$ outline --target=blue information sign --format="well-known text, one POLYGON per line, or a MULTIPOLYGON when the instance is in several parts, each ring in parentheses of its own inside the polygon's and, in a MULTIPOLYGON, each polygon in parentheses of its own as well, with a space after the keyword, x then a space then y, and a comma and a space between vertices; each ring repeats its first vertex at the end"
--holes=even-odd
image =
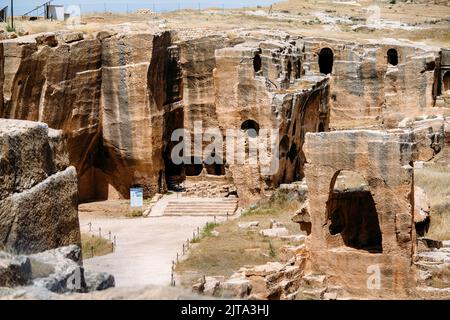
POLYGON ((133 207, 143 207, 143 188, 130 188, 130 206, 133 207))

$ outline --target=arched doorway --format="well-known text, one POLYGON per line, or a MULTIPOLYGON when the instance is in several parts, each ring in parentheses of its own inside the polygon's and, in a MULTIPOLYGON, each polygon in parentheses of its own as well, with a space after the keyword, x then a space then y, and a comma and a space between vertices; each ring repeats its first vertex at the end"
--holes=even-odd
POLYGON ((387 60, 388 64, 395 66, 398 64, 398 53, 396 49, 395 49, 392 48, 387 51, 387 60))
POLYGON ((249 137, 256 137, 259 133, 259 125, 256 121, 252 120, 245 120, 241 125, 241 130, 242 130, 248 133, 249 137))
POLYGON ((289 83, 291 79, 292 69, 292 64, 290 60, 289 60, 287 64, 287 76, 286 78, 288 79, 286 79, 289 83))
POLYGON ((299 60, 297 60, 295 69, 295 78, 298 79, 301 77, 301 61, 299 60))
POLYGON ((382 234, 380 228, 378 216, 374 201, 367 182, 360 174, 355 172, 342 170, 336 173, 331 183, 329 197, 327 203, 327 216, 330 235, 340 234, 345 245, 352 248, 365 250, 374 253, 382 252, 382 234))
POLYGON ((449 91, 450 91, 450 70, 446 72, 445 73, 443 77, 443 86, 444 92, 449 91))
POLYGON ((288 157, 292 163, 294 161, 298 154, 297 145, 294 143, 293 142, 289 151, 288 156, 288 157))
POLYGON ((200 157, 196 157, 192 156, 191 159, 191 163, 189 164, 184 164, 185 174, 187 176, 196 176, 200 175, 203 169, 203 165, 202 161, 200 157))
POLYGON ((321 122, 320 121, 318 128, 318 132, 321 133, 319 132, 324 132, 325 130, 324 124, 321 122))
POLYGON ((331 74, 332 72, 334 56, 333 55, 333 51, 329 48, 322 48, 319 54, 319 65, 320 73, 327 74, 331 74))
MULTIPOLYGON (((216 161, 214 163, 208 164, 204 163, 204 166, 207 172, 207 174, 212 175, 221 176, 225 174, 225 167, 223 159, 219 158, 215 158, 216 161)), ((215 157, 215 151, 212 155, 212 157, 215 157)), ((204 162, 211 163, 207 161, 206 161, 204 162)))
POLYGON ((284 158, 288 156, 289 146, 289 140, 288 136, 285 135, 280 142, 279 147, 279 159, 280 159, 284 158))
POLYGON ((257 53, 256 53, 253 59, 253 64, 254 72, 257 73, 261 71, 262 67, 262 61, 260 55, 257 53))

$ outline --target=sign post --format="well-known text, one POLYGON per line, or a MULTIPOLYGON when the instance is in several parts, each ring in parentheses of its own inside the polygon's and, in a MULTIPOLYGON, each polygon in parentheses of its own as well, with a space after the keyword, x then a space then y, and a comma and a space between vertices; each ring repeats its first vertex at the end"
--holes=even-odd
POLYGON ((13 0, 11 0, 11 27, 13 31, 14 29, 14 17, 13 4, 13 0))
POLYGON ((133 208, 142 208, 143 206, 143 188, 135 187, 134 188, 130 188, 130 207, 133 208))

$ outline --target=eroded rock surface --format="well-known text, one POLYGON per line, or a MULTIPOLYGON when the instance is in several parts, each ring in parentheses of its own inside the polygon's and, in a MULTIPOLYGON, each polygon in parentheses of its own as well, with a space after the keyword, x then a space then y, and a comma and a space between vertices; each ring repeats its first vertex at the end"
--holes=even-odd
POLYGON ((59 133, 49 130, 46 124, 32 122, 0 119, 0 178, 2 182, 0 186, 0 245, 9 250, 19 253, 35 253, 71 244, 80 245, 80 236, 78 216, 77 180, 75 168, 67 166, 64 153, 60 153, 58 149, 62 138, 59 133))

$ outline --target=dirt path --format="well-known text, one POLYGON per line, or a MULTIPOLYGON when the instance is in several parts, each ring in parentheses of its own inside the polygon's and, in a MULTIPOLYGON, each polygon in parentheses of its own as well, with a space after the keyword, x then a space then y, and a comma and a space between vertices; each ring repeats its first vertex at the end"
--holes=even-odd
POLYGON ((109 272, 115 276, 117 287, 132 287, 153 284, 169 286, 172 260, 174 260, 177 252, 181 252, 183 242, 192 237, 192 232, 198 227, 203 227, 207 222, 211 221, 211 217, 156 217, 131 219, 127 218, 111 218, 86 216, 80 215, 81 232, 89 232, 88 222, 92 222, 92 229, 97 231, 100 226, 105 234, 110 230, 117 238, 117 245, 114 253, 107 255, 84 260, 84 265, 87 270, 109 272))

